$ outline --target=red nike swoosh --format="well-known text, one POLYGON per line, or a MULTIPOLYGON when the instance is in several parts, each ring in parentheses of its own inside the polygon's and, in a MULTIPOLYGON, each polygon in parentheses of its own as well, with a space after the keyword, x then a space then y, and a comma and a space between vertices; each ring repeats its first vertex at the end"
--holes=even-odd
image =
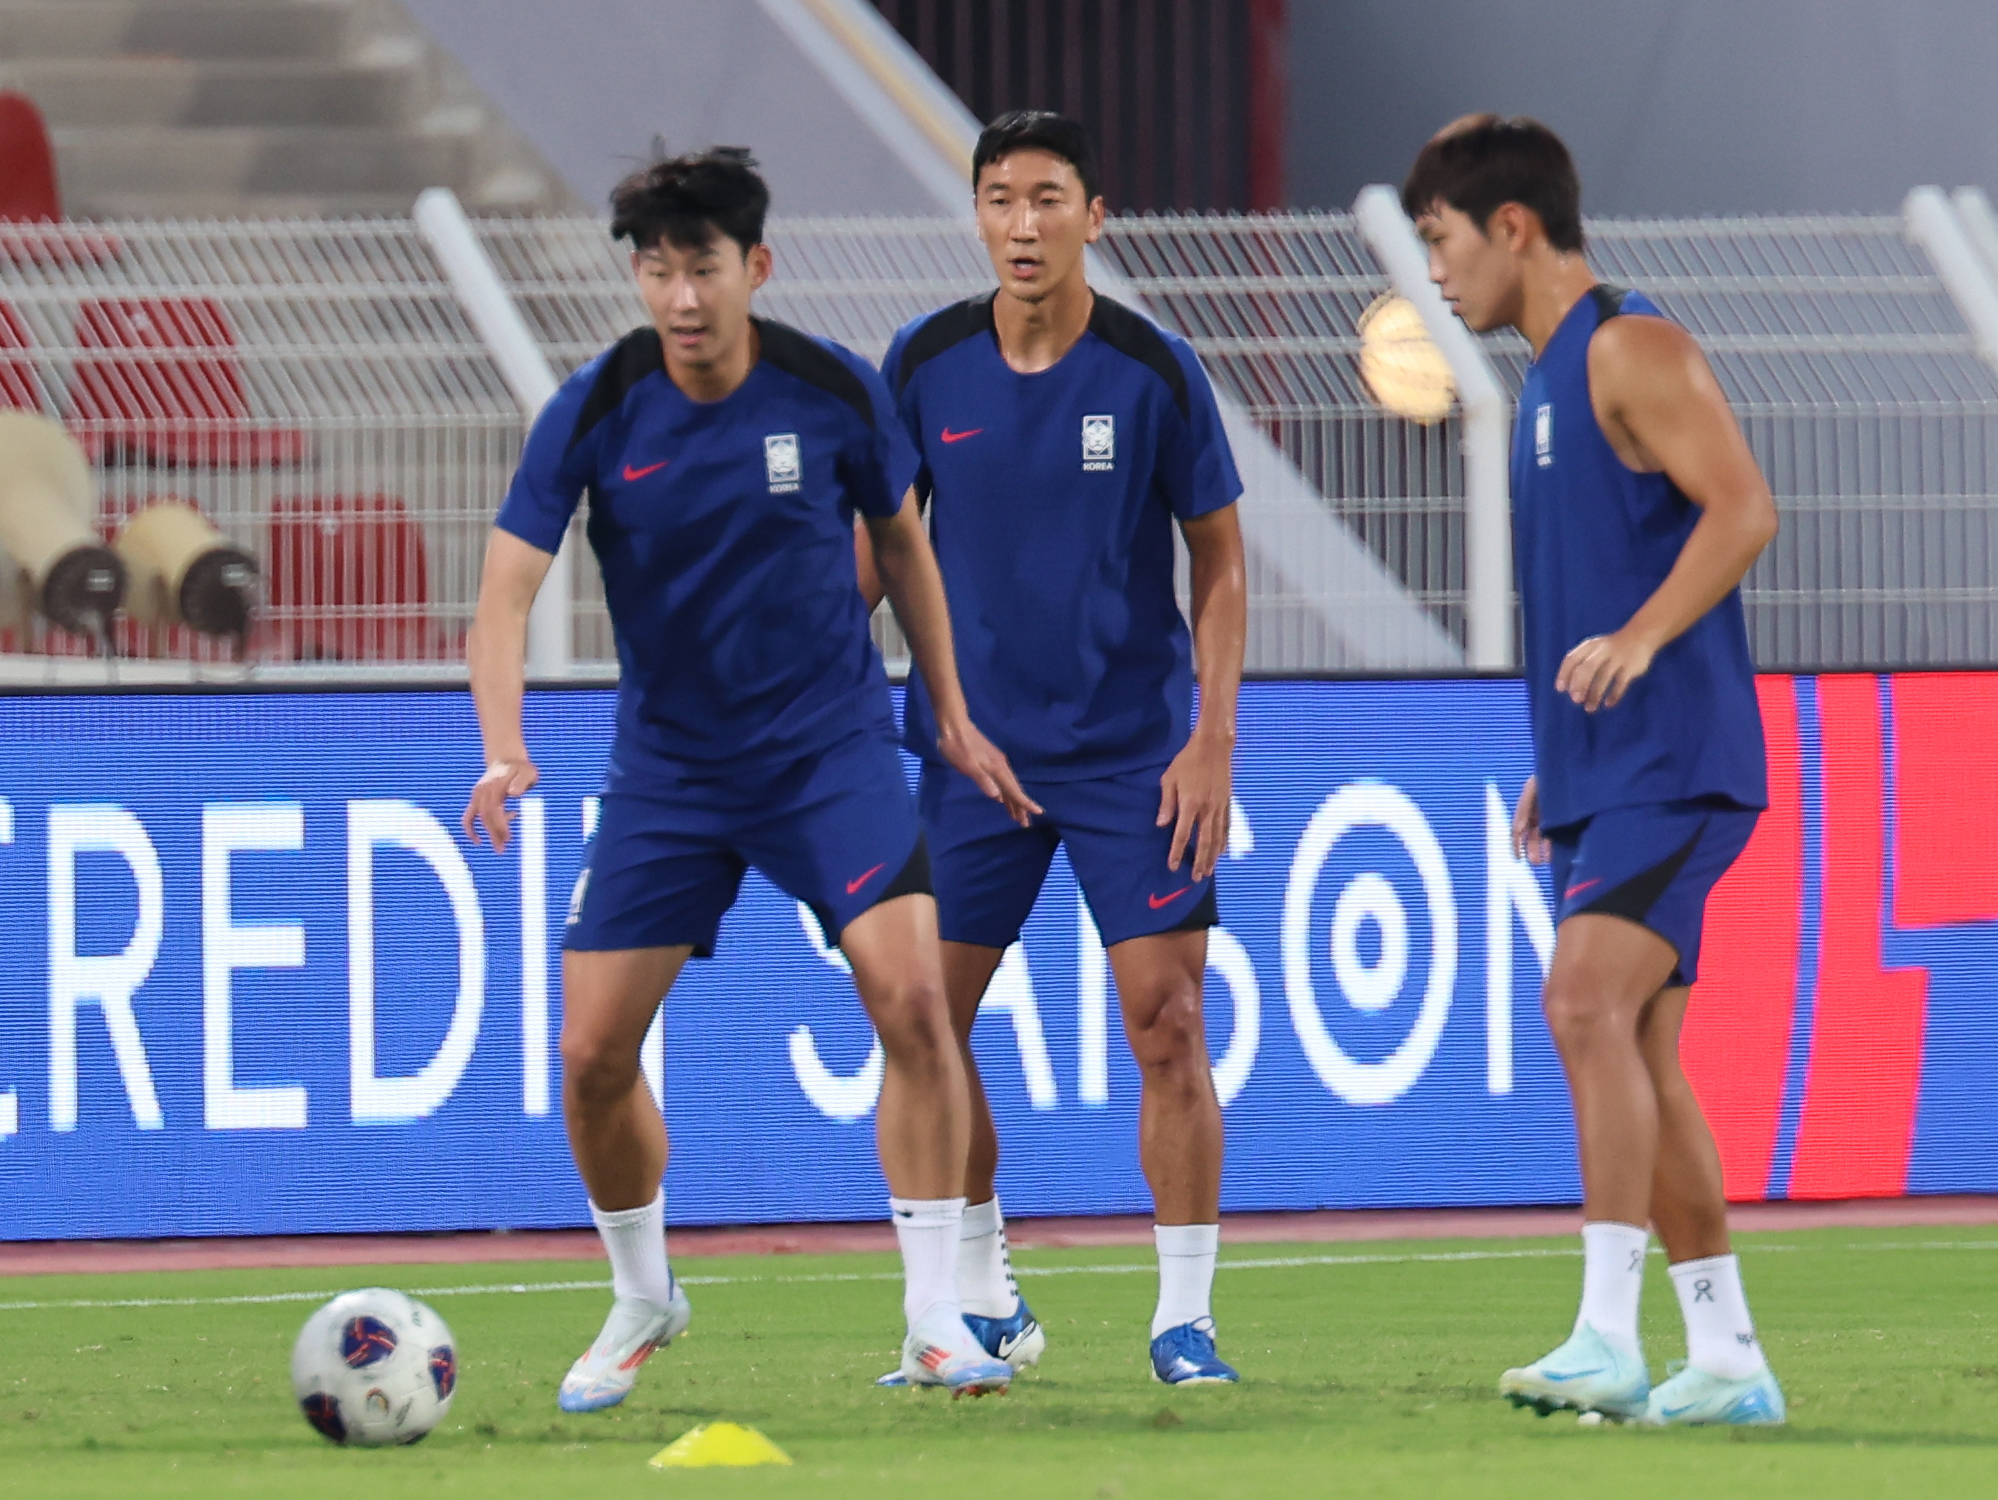
POLYGON ((1570 899, 1579 893, 1601 883, 1603 878, 1599 877, 1572 886, 1565 892, 1564 899, 1570 899))
POLYGON ((668 460, 653 464, 643 468, 635 468, 628 464, 623 468, 623 477, 625 481, 630 482, 639 480, 668 466, 672 461, 668 460))
POLYGON ((858 877, 848 882, 846 886, 846 892, 850 895, 857 893, 868 881, 885 868, 885 864, 878 864, 858 877))
POLYGON ((972 429, 959 432, 954 432, 946 427, 940 434, 941 440, 946 444, 953 444, 976 436, 982 433, 983 429, 972 429))
POLYGON ((1160 896, 1156 894, 1150 895, 1148 899, 1151 909, 1157 910, 1193 890, 1194 886, 1189 886, 1164 896, 1160 896))

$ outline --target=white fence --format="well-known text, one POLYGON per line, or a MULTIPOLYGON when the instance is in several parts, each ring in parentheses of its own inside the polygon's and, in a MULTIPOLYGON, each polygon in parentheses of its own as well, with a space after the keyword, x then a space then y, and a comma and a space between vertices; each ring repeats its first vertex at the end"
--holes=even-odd
MULTIPOLYGON (((259 672, 379 673, 459 662, 486 532, 525 428, 517 379, 510 386, 425 237, 407 221, 0 226, 0 401, 60 416, 86 445, 103 488, 106 531, 151 497, 193 500, 263 566, 267 604, 254 647, 259 672)), ((1591 223, 1591 256, 1606 278, 1644 287, 1707 346, 1777 493, 1786 527, 1748 588, 1751 631, 1764 667, 1998 662, 1998 381, 1955 300, 1903 218, 1591 223)), ((1286 502, 1315 512, 1252 568, 1253 669, 1307 671, 1434 664, 1387 643, 1360 655, 1320 627, 1343 602, 1310 596, 1311 548, 1354 539, 1448 640, 1465 643, 1468 553, 1461 417, 1424 429, 1382 413, 1358 381, 1355 317, 1390 281, 1352 215, 1298 215, 1113 220, 1103 262, 1162 321, 1188 336, 1247 423, 1288 460, 1286 502)), ((877 356, 908 317, 989 284, 983 253, 958 222, 878 219, 774 222, 777 271, 759 310, 877 356)), ((554 375, 564 375, 642 319, 623 256, 592 219, 478 220, 475 237, 554 375)), ((588 553, 571 548, 572 652, 577 670, 607 670, 613 652, 588 553)), ((133 656, 219 658, 218 644, 123 628, 119 644, 133 656)), ((0 648, 74 656, 88 647, 41 625, 0 648)), ((1486 340, 1494 364, 1515 384, 1522 352, 1516 341, 1486 340)), ((1273 486, 1252 473, 1252 501, 1273 486)))

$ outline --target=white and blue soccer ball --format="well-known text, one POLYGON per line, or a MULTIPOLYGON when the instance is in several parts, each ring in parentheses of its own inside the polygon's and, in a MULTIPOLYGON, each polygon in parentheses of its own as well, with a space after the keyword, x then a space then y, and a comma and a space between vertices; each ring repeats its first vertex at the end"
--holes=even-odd
POLYGON ((450 1331, 438 1314, 425 1304, 391 1289, 371 1288, 343 1293, 314 1312, 301 1330, 292 1356, 292 1379, 299 1404, 309 1424, 332 1442, 347 1446, 378 1447, 412 1443, 426 1436, 448 1415, 457 1382, 457 1355, 450 1331))

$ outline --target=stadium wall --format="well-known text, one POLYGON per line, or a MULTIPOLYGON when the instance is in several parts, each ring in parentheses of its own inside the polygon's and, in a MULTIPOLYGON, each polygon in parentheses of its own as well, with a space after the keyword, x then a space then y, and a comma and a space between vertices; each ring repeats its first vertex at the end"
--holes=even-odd
MULTIPOLYGON (((507 857, 468 848, 456 827, 477 740, 468 697, 440 691, 25 695, 0 700, 0 1239, 572 1226, 586 1217, 558 1116, 559 941, 611 729, 611 694, 574 688, 531 694, 527 728, 544 770, 507 857)), ((1507 812, 1529 765, 1519 682, 1488 680, 1254 682, 1243 691, 1237 819, 1212 949, 1209 1030, 1230 1132, 1223 1202, 1230 1210, 1572 1202, 1579 1194, 1565 1090, 1534 998, 1552 936, 1545 876, 1511 859, 1507 812)), ((1998 1051, 1998 674, 1764 677, 1774 802, 1746 856, 1717 891, 1685 1046, 1738 1199, 1998 1190, 1998 1118, 1987 1102, 1998 1051)), ((678 1142, 668 1177, 670 1218, 679 1223, 870 1219, 885 1211, 869 1119, 881 1066, 846 976, 794 904, 752 875, 714 961, 691 966, 647 1055, 678 1142)), ((1008 956, 975 1038, 1006 1143, 1001 1190, 1016 1214, 1138 1212, 1147 1201, 1133 1153, 1137 1091, 1099 941, 1060 862, 1020 948, 1008 956)))

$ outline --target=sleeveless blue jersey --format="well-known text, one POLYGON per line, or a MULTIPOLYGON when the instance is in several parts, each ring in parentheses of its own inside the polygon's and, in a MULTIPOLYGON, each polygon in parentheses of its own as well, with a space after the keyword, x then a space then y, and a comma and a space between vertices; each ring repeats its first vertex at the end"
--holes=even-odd
POLYGON ((1554 687, 1562 660, 1579 641, 1619 630, 1659 587, 1676 561, 1701 512, 1663 474, 1634 472, 1617 456, 1593 415, 1587 362, 1590 341, 1602 322, 1621 313, 1661 315, 1640 293, 1599 285, 1577 302, 1526 375, 1520 396, 1511 460, 1515 562, 1524 626, 1524 660, 1543 827, 1577 823, 1608 808, 1709 797, 1749 809, 1767 806, 1765 749, 1741 599, 1736 589, 1663 650, 1617 705, 1589 714, 1554 687))

